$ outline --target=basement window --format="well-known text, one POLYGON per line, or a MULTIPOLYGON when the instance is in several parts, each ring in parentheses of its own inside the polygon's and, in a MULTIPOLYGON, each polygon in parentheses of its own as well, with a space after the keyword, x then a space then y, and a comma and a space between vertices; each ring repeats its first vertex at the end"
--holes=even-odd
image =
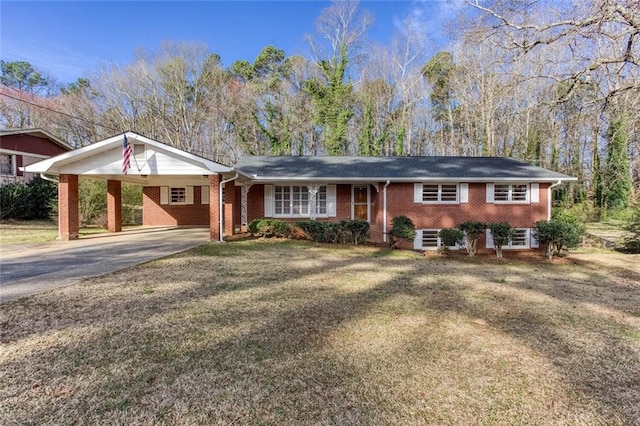
POLYGON ((13 160, 13 156, 11 155, 1 154, 0 157, 0 174, 3 175, 14 175, 13 160))

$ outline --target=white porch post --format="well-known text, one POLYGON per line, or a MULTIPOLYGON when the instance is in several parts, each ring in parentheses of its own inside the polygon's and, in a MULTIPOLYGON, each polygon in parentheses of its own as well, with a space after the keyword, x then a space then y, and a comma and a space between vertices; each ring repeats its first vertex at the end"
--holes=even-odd
POLYGON ((317 216, 317 194, 319 190, 320 186, 316 184, 313 184, 308 186, 309 195, 310 195, 309 200, 310 206, 310 218, 311 220, 315 220, 317 216))
POLYGON ((244 232, 248 223, 248 193, 252 185, 252 184, 248 183, 241 185, 241 225, 243 228, 244 232))

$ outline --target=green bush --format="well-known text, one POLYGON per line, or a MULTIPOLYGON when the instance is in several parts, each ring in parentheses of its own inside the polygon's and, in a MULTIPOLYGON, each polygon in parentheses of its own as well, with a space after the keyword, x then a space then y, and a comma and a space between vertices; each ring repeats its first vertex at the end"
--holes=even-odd
POLYGON ((364 244, 368 235, 369 227, 369 222, 362 220, 345 220, 338 223, 332 222, 322 222, 309 220, 298 222, 296 225, 303 230, 308 238, 315 242, 322 243, 343 244, 347 243, 360 244, 364 244))
POLYGON ((6 219, 29 220, 36 219, 48 219, 55 208, 55 204, 57 199, 57 187, 55 183, 43 179, 39 177, 34 177, 27 185, 17 182, 11 183, 0 186, 0 219, 6 219))
POLYGON ((476 252, 477 242, 480 237, 485 231, 488 225, 482 222, 466 221, 462 223, 457 227, 465 234, 465 247, 469 256, 474 257, 476 252))
POLYGON ((640 253, 640 212, 633 217, 626 229, 632 234, 625 238, 622 245, 618 250, 625 253, 636 254, 640 253))
POLYGON ((402 240, 412 241, 416 235, 415 226, 411 219, 405 216, 401 215, 393 218, 391 231, 389 231, 391 248, 395 248, 398 242, 402 240))
POLYGON ((268 218, 258 219, 252 221, 248 226, 248 230, 252 235, 269 238, 273 237, 280 238, 286 238, 291 235, 292 229, 288 223, 281 220, 268 218))
POLYGON ((357 245, 360 244, 364 244, 366 241, 369 233, 370 225, 368 221, 359 219, 354 220, 349 220, 340 222, 342 228, 348 231, 349 242, 357 245))
POLYGON ((497 257, 502 259, 502 247, 509 244, 513 236, 514 230, 511 225, 506 222, 498 222, 496 223, 492 223, 488 225, 492 235, 493 242, 497 257))
POLYGON ((445 251, 448 247, 455 246, 462 243, 464 240, 465 235, 461 230, 457 229, 450 229, 446 228, 440 230, 438 234, 445 251))
POLYGON ((559 254, 563 250, 578 247, 582 241, 582 237, 586 231, 584 226, 565 217, 566 221, 559 219, 554 219, 550 221, 540 221, 536 222, 533 232, 533 236, 537 239, 540 244, 546 245, 546 257, 551 260, 553 256, 559 254))

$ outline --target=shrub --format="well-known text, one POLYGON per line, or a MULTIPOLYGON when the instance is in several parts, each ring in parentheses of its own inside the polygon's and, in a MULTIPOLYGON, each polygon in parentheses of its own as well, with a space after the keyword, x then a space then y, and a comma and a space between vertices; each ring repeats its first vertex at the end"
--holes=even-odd
POLYGON ((345 220, 338 223, 330 222, 320 222, 310 220, 298 222, 296 225, 303 230, 309 239, 315 242, 322 243, 344 244, 345 243, 364 244, 368 235, 369 227, 369 222, 362 220, 345 220))
POLYGON ((514 230, 511 225, 506 222, 499 222, 495 223, 492 223, 488 225, 492 235, 493 242, 497 257, 502 259, 502 247, 508 244, 511 240, 513 236, 514 230))
POLYGON ((462 223, 457 227, 465 234, 465 247, 469 256, 474 257, 476 252, 477 242, 480 237, 484 232, 487 227, 486 223, 480 222, 466 221, 462 223))
POLYGON ((55 207, 57 192, 57 188, 55 183, 47 181, 39 177, 34 177, 27 185, 17 182, 10 183, 0 186, 0 219, 21 219, 25 220, 38 219, 48 219, 55 207))
POLYGON ((441 229, 438 234, 445 251, 449 247, 454 246, 460 244, 464 241, 464 234, 461 230, 457 229, 441 229))
POLYGON ((369 233, 370 225, 368 221, 359 219, 354 220, 349 220, 340 222, 341 226, 348 232, 349 242, 356 244, 356 245, 365 243, 369 233))
POLYGON ((623 242, 622 247, 618 250, 625 253, 631 253, 636 254, 640 253, 640 213, 638 211, 625 229, 631 233, 631 235, 625 238, 623 242))
POLYGON ((286 238, 290 235, 292 230, 290 225, 282 220, 267 218, 253 220, 248 226, 249 232, 253 235, 269 238, 273 237, 280 238, 286 238))
POLYGON ((546 244, 546 255, 549 260, 562 251, 579 246, 586 230, 583 225, 576 222, 566 221, 558 219, 554 219, 550 221, 542 221, 536 222, 533 232, 533 236, 537 239, 540 244, 546 244))
POLYGON ((397 243, 402 240, 412 241, 416 235, 415 226, 411 219, 405 216, 401 215, 393 218, 391 231, 389 231, 391 248, 395 248, 397 243))

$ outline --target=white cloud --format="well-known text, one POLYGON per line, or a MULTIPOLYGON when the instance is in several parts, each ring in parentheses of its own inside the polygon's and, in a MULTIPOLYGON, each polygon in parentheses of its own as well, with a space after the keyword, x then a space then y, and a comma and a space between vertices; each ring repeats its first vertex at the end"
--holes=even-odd
POLYGON ((446 32, 447 25, 452 22, 464 6, 464 2, 460 0, 423 0, 412 2, 412 6, 409 12, 404 18, 398 19, 394 19, 394 25, 398 31, 404 32, 410 30, 414 34, 421 34, 433 44, 441 48, 449 42, 449 38, 446 32))
POLYGON ((37 42, 34 40, 29 40, 18 43, 3 35, 2 46, 2 59, 8 61, 26 61, 40 71, 51 75, 57 78, 61 83, 72 82, 86 74, 89 70, 93 69, 100 60, 100 58, 94 56, 86 55, 63 46, 45 42, 37 42))

